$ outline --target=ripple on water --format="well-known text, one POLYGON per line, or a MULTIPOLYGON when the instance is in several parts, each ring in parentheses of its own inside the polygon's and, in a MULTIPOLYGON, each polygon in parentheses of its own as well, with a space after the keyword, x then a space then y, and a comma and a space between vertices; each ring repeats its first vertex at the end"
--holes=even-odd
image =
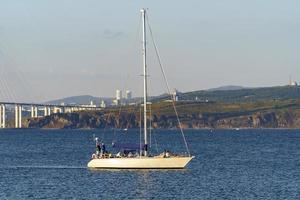
MULTIPOLYGON (((213 134, 205 130, 193 130, 187 131, 187 138, 189 142, 192 154, 196 156, 186 170, 88 170, 86 166, 95 145, 91 142, 92 134, 98 134, 108 145, 115 137, 107 130, 104 135, 98 130, 0 130, 0 156, 2 160, 0 164, 0 199, 114 199, 300 199, 300 139, 299 130, 241 130, 237 132, 228 130, 215 130, 213 134)), ((165 148, 179 152, 185 151, 180 135, 174 131, 166 131, 162 130, 155 133, 156 141, 160 152, 165 148), (162 141, 168 141, 164 147, 162 141)), ((131 143, 135 142, 139 132, 129 130, 127 134, 120 134, 121 140, 128 139, 131 143)))

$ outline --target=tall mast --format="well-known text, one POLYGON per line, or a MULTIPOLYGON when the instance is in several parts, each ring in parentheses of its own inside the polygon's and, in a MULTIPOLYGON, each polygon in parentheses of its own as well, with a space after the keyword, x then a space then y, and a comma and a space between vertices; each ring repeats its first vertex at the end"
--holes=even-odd
POLYGON ((144 86, 144 105, 143 103, 144 109, 144 142, 145 148, 144 155, 147 156, 148 150, 147 132, 147 78, 146 61, 146 28, 145 19, 146 11, 143 7, 143 9, 141 9, 142 18, 143 40, 143 47, 142 51, 143 59, 143 68, 144 86))

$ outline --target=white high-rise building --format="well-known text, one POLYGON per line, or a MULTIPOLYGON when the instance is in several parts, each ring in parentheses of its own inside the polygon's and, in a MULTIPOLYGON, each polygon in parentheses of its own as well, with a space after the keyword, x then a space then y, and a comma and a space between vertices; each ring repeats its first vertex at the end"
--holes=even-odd
POLYGON ((126 90, 125 97, 126 100, 130 100, 132 97, 132 92, 130 90, 126 90))
POLYGON ((122 91, 120 90, 116 90, 116 100, 121 100, 122 98, 122 91))
POLYGON ((114 100, 113 101, 114 105, 121 105, 122 97, 122 91, 118 89, 117 91, 116 89, 116 96, 114 100))

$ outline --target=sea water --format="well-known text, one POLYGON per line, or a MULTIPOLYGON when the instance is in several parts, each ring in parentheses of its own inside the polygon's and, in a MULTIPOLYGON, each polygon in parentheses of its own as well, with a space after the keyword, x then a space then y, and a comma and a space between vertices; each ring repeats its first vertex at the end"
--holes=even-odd
MULTIPOLYGON (((91 170, 85 167, 96 148, 92 137, 99 137, 106 145, 108 151, 116 151, 111 148, 111 142, 139 143, 141 139, 140 130, 52 130, 30 129, 1 129, 0 134, 0 199, 116 199, 268 199, 300 199, 300 130, 251 129, 237 130, 189 130, 185 132, 191 155, 196 156, 184 170, 91 170)), ((182 136, 177 130, 154 130, 151 135, 151 154, 160 153, 165 149, 175 152, 186 152, 182 136)))

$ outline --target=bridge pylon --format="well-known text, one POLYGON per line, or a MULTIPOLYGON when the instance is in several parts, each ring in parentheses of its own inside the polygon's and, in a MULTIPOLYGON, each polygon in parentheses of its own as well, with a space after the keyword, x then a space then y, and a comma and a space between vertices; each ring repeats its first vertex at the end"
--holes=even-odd
POLYGON ((5 110, 5 106, 6 105, 2 104, 0 106, 0 128, 5 128, 6 127, 6 123, 5 119, 6 115, 5 110))
POLYGON ((50 106, 45 106, 44 109, 44 116, 47 116, 51 115, 51 110, 50 106))
POLYGON ((15 107, 15 128, 22 128, 22 105, 16 104, 15 107))
POLYGON ((37 118, 38 116, 38 107, 37 106, 33 106, 32 104, 31 109, 31 118, 37 118))

